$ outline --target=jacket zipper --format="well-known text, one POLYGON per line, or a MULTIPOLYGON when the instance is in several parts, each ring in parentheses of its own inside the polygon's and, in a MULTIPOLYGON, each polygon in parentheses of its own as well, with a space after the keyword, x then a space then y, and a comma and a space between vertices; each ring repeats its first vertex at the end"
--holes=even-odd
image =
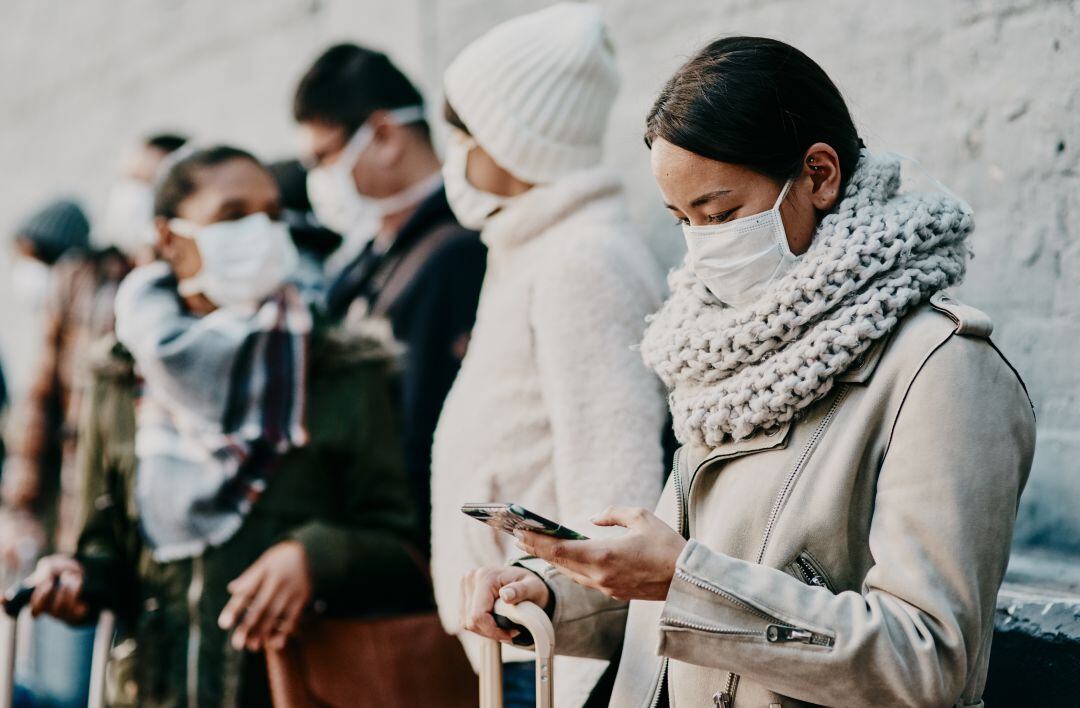
MULTIPOLYGON (((688 538, 688 528, 683 491, 683 485, 680 472, 680 459, 682 448, 675 449, 673 457, 671 474, 676 498, 676 525, 679 532, 684 538, 688 538)), ((649 708, 655 708, 659 705, 665 686, 669 659, 665 656, 661 663, 661 667, 649 708)))
POLYGON ((654 692, 653 697, 650 703, 650 708, 657 708, 665 688, 666 678, 669 660, 666 656, 662 661, 654 692))
MULTIPOLYGON (((766 526, 756 562, 761 565, 768 543, 784 502, 799 473, 830 423, 848 390, 847 386, 842 386, 826 414, 801 452, 774 501, 766 526)), ((739 675, 729 671, 724 690, 714 695, 715 708, 733 708, 739 680, 739 675)), ((801 639, 790 639, 791 635, 778 631, 770 639, 768 629, 765 636, 769 642, 788 641, 801 641, 801 639)), ((826 644, 817 644, 823 646, 832 646, 833 639, 824 635, 816 635, 828 640, 826 644)), ((796 630, 803 633, 809 633, 812 639, 816 634, 807 630, 796 630)), ((769 625, 779 627, 786 625, 769 625)))
POLYGON ((669 620, 671 624, 680 623, 687 628, 725 634, 738 634, 763 637, 771 643, 797 642, 822 646, 832 646, 833 638, 827 635, 794 626, 737 598, 733 595, 703 580, 690 575, 681 570, 676 570, 676 576, 682 581, 720 596, 730 603, 770 623, 764 632, 756 630, 731 630, 707 625, 689 626, 690 623, 680 620, 669 620))
POLYGON ((808 585, 825 588, 835 593, 831 583, 826 577, 824 573, 817 565, 807 552, 804 551, 797 556, 791 565, 801 580, 808 585))
POLYGON ((687 500, 684 497, 684 490, 680 472, 680 459, 682 448, 678 448, 673 455, 672 471, 672 475, 676 498, 676 519, 678 530, 684 539, 688 539, 689 534, 686 511, 687 500))
POLYGON ((204 583, 203 560, 200 554, 192 559, 192 575, 187 595, 189 622, 189 632, 187 650, 187 672, 186 681, 188 697, 188 707, 197 708, 199 704, 198 698, 199 682, 198 670, 199 666, 199 656, 201 641, 201 629, 199 603, 203 590, 204 583))

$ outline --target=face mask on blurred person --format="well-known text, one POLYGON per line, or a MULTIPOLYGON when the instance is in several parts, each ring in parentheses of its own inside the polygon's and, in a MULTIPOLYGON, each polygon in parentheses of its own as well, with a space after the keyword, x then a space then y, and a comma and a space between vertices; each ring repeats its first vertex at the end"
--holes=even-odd
POLYGON ((50 267, 35 258, 24 256, 19 256, 12 265, 10 274, 13 292, 22 304, 36 310, 41 307, 47 298, 51 282, 51 272, 50 267))
POLYGON ((467 168, 468 154, 478 145, 473 137, 452 136, 447 146, 446 157, 443 167, 443 176, 448 202, 458 222, 464 227, 475 230, 482 229, 487 220, 496 212, 504 208, 511 198, 497 195, 477 189, 467 179, 467 168))
MULTIPOLYGON (((368 197, 357 190, 353 172, 361 156, 373 140, 375 131, 369 123, 365 123, 353 135, 343 149, 338 159, 332 164, 311 169, 307 177, 308 196, 318 220, 325 226, 352 241, 358 239, 371 240, 380 229, 384 215, 396 213, 413 206, 430 194, 434 187, 429 180, 424 180, 396 194, 381 198, 368 197)), ((390 119, 398 125, 407 125, 424 119, 424 112, 422 106, 410 106, 388 111, 390 119)))
POLYGON ((233 221, 223 221, 200 227, 180 219, 172 219, 168 224, 175 233, 194 239, 202 261, 201 269, 196 275, 179 282, 179 294, 186 296, 202 294, 219 307, 242 306, 255 306, 277 291, 295 271, 299 263, 299 256, 286 225, 282 222, 272 221, 267 214, 261 212, 233 221))
POLYGON ((790 250, 779 208, 793 181, 787 180, 772 208, 764 212, 715 225, 693 226, 685 223, 682 228, 688 251, 689 265, 693 272, 719 300, 732 307, 742 307, 755 301, 772 281, 789 270, 798 258, 790 250))
POLYGON ((149 184, 133 178, 126 178, 116 183, 110 193, 107 204, 104 223, 105 237, 110 244, 129 254, 155 241, 156 235, 153 225, 153 208, 154 194, 153 187, 149 184))

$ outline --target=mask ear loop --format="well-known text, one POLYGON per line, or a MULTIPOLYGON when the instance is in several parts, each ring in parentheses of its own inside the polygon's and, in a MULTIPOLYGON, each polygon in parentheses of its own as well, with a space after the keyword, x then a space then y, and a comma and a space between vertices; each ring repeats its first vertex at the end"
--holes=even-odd
POLYGON ((771 210, 775 215, 775 224, 774 233, 779 247, 784 258, 794 260, 798 258, 791 250, 787 237, 780 211, 780 207, 789 192, 795 178, 789 178, 785 183, 771 210))

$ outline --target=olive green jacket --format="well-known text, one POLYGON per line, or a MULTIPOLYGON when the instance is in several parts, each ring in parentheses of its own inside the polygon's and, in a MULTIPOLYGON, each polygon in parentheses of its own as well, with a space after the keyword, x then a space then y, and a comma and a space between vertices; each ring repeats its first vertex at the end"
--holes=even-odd
POLYGON ((115 343, 101 356, 88 394, 80 436, 79 463, 84 478, 84 521, 77 554, 87 567, 87 588, 102 597, 125 620, 127 640, 119 643, 113 656, 129 655, 132 637, 137 657, 118 662, 113 702, 152 706, 211 706, 262 705, 268 702, 262 655, 234 652, 216 621, 229 596, 225 587, 275 542, 296 538, 305 546, 315 589, 314 609, 342 614, 380 614, 431 607, 430 590, 415 551, 417 531, 402 466, 388 387, 389 350, 368 336, 317 328, 310 341, 307 412, 310 443, 287 453, 239 532, 226 543, 193 559, 164 563, 154 561, 142 538, 133 492, 136 469, 134 443, 137 382, 130 355, 115 343))

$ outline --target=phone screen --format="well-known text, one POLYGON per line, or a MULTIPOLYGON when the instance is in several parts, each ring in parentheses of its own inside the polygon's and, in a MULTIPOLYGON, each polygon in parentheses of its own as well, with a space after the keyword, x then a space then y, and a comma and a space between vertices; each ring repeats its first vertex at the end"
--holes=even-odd
POLYGON ((587 540, 587 537, 530 511, 516 504, 506 503, 477 503, 462 505, 462 512, 493 527, 510 534, 519 529, 538 533, 565 540, 587 540))

